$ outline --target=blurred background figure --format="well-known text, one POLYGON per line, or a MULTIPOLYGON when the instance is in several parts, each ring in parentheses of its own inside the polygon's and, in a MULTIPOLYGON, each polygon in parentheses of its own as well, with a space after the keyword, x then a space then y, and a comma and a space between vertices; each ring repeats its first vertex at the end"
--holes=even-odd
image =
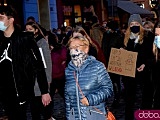
POLYGON ((144 22, 143 26, 145 30, 153 32, 154 27, 154 23, 150 22, 152 21, 147 21, 145 22, 144 22))
MULTIPOLYGON (((119 29, 119 25, 118 24, 116 21, 109 21, 107 24, 108 29, 105 33, 104 31, 102 42, 102 49, 104 53, 107 65, 108 68, 109 57, 110 57, 111 48, 118 48, 118 49, 122 47, 123 47, 123 39, 120 33, 116 31, 119 29)), ((109 71, 109 74, 111 78, 113 84, 114 94, 114 100, 112 105, 113 109, 114 107, 118 107, 119 103, 120 96, 121 92, 121 87, 120 78, 121 76, 117 74, 111 73, 109 71)))
POLYGON ((68 45, 67 44, 72 34, 72 27, 71 26, 67 26, 65 29, 65 34, 62 40, 62 44, 64 45, 68 45))
POLYGON ((100 24, 98 20, 98 17, 96 16, 92 16, 91 20, 91 24, 90 35, 91 39, 95 40, 99 45, 101 48, 102 43, 103 33, 105 30, 100 24))
POLYGON ((121 27, 120 28, 120 33, 122 37, 123 40, 126 33, 126 31, 128 27, 127 23, 123 23, 121 27))
POLYGON ((63 99, 64 99, 64 92, 65 76, 65 72, 67 56, 67 48, 62 44, 58 42, 58 38, 55 34, 51 32, 48 36, 48 41, 50 48, 51 52, 52 66, 52 81, 50 86, 50 90, 51 96, 54 96, 55 92, 58 92, 63 99))
POLYGON ((160 101, 159 103, 160 99, 160 79, 159 81, 160 77, 159 79, 160 72, 159 67, 160 69, 160 22, 157 22, 155 25, 154 34, 155 32, 155 37, 153 47, 154 59, 155 57, 154 61, 155 60, 153 69, 153 73, 154 89, 154 97, 153 95, 154 99, 153 104, 153 109, 157 109, 156 110, 160 109, 160 101))
POLYGON ((58 43, 62 43, 63 42, 64 34, 63 34, 61 29, 59 28, 57 28, 56 32, 55 32, 58 38, 58 43))

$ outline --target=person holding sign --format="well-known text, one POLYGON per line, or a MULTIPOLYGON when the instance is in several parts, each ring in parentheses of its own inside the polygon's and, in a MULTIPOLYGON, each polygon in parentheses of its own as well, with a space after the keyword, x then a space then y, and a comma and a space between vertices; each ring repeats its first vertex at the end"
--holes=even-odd
POLYGON ((142 20, 139 14, 135 14, 131 15, 128 21, 128 26, 124 39, 124 45, 126 46, 123 48, 129 51, 137 52, 138 53, 137 57, 135 73, 135 77, 123 76, 122 80, 124 84, 125 92, 125 98, 126 102, 125 111, 125 120, 133 120, 134 118, 134 111, 133 111, 136 95, 136 88, 138 84, 142 85, 142 102, 141 109, 151 109, 152 105, 152 101, 153 89, 151 81, 151 68, 153 56, 152 50, 153 46, 154 35, 153 33, 149 31, 145 31, 142 26, 142 20))

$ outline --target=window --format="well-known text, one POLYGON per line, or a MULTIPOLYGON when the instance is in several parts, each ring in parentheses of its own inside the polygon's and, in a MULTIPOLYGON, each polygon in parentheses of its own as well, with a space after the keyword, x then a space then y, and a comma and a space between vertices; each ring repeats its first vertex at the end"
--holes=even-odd
POLYGON ((81 10, 80 5, 74 5, 74 10, 75 20, 75 24, 80 23, 82 23, 81 12, 81 10))
POLYGON ((66 24, 66 26, 72 26, 77 25, 82 23, 82 20, 81 7, 80 5, 75 5, 71 6, 63 6, 64 17, 64 21, 66 24))

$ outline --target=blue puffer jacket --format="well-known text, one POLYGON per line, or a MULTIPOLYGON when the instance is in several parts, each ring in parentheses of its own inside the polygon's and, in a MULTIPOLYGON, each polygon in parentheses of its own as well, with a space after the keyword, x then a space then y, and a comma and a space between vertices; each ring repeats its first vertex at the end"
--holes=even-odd
POLYGON ((87 120, 86 115, 86 113, 87 107, 83 105, 82 104, 80 101, 82 98, 82 96, 76 84, 75 78, 74 75, 74 71, 76 74, 76 76, 80 87, 84 95, 88 100, 89 104, 89 106, 94 106, 105 114, 106 114, 105 106, 106 106, 105 102, 107 99, 107 98, 111 96, 113 92, 113 86, 109 76, 104 65, 93 57, 89 55, 87 59, 80 68, 75 67, 71 61, 68 65, 68 66, 65 71, 66 76, 65 93, 66 113, 67 120, 69 120, 69 116, 71 109, 74 109, 75 117, 76 120, 87 120))

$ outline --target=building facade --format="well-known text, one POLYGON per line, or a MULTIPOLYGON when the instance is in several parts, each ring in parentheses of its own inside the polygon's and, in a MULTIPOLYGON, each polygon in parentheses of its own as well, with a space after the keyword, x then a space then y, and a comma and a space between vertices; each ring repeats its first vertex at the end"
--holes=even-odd
POLYGON ((56 0, 23 0, 23 9, 24 19, 24 23, 25 23, 28 17, 31 16, 35 17, 36 21, 40 24, 45 28, 48 30, 51 30, 53 28, 57 28, 58 26, 57 11, 56 0))
POLYGON ((88 21, 89 21, 92 15, 97 15, 100 22, 106 19, 107 17, 107 7, 106 9, 107 3, 105 7, 104 2, 104 0, 57 0, 57 12, 58 20, 58 26, 61 27, 62 25, 71 26, 82 25, 88 21))
MULTIPOLYGON (((18 17, 16 18, 16 22, 21 25, 23 26, 25 24, 28 17, 31 16, 35 17, 36 21, 48 30, 55 28, 61 27, 66 25, 67 26, 71 26, 82 25, 89 21, 92 15, 94 15, 98 16, 99 22, 102 23, 102 21, 106 20, 106 21, 110 19, 119 21, 120 20, 122 16, 125 16, 122 18, 126 19, 127 17, 122 14, 124 14, 122 9, 120 9, 117 7, 119 3, 119 1, 123 1, 121 0, 13 0, 0 0, 0 5, 14 5, 18 13, 18 17), (120 14, 118 13, 121 12, 120 14)), ((144 8, 151 11, 152 10, 154 5, 150 3, 159 0, 123 0, 124 1, 129 1, 138 5, 142 4, 144 8)), ((127 16, 132 13, 128 13, 128 15, 126 14, 127 16)), ((157 9, 160 8, 159 6, 157 9)))

